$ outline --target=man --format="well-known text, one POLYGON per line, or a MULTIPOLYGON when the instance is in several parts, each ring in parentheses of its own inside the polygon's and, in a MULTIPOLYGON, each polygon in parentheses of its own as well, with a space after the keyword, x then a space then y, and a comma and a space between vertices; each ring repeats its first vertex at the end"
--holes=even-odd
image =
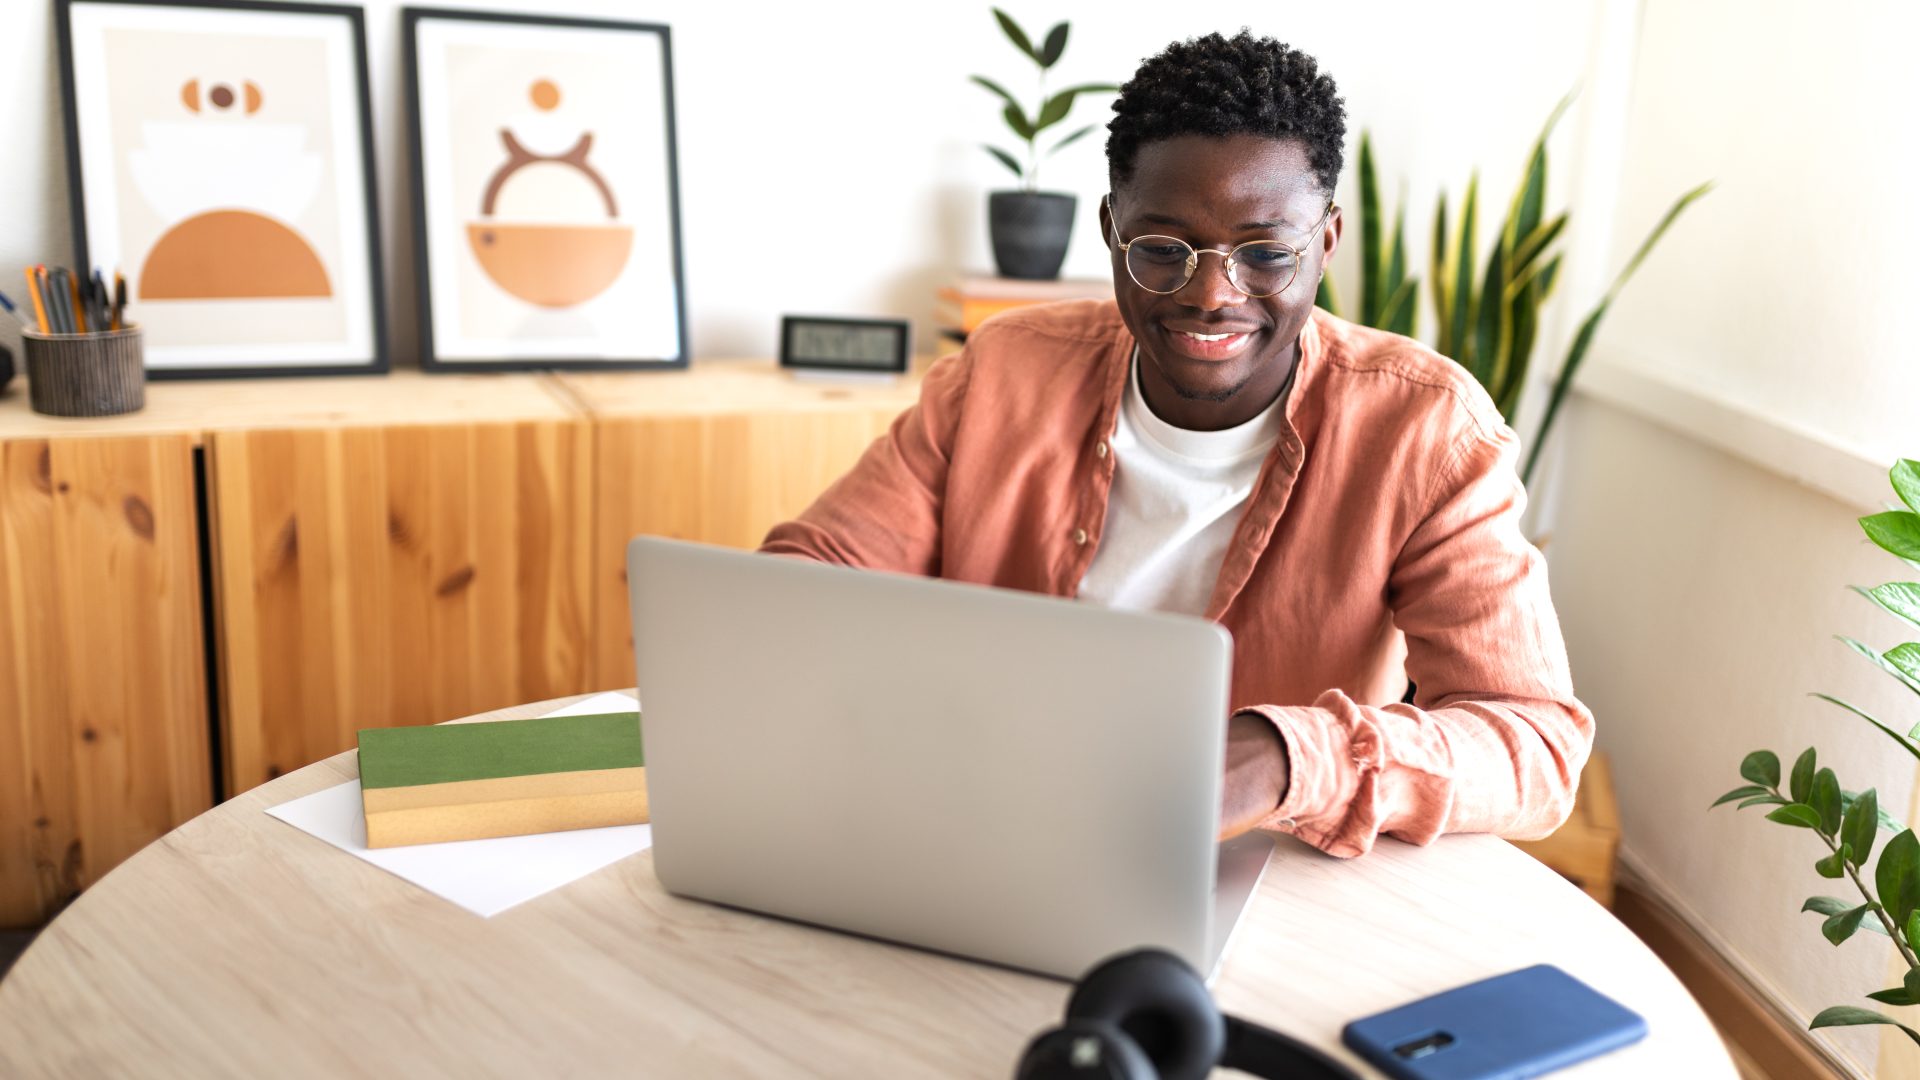
POLYGON ((1421 844, 1448 830, 1537 838, 1564 821, 1592 739, 1592 717, 1574 697, 1542 559, 1519 532, 1524 495, 1514 470, 1518 442, 1470 374, 1415 341, 1343 322, 1312 307, 1317 285, 1339 244, 1343 217, 1332 201, 1345 135, 1344 103, 1310 56, 1244 32, 1177 43, 1144 63, 1116 100, 1107 149, 1111 187, 1099 219, 1111 256, 1117 298, 1017 310, 988 322, 926 376, 920 401, 807 511, 771 531, 762 550, 1141 608, 1187 612, 1220 621, 1235 639, 1222 836, 1261 826, 1290 832, 1336 856, 1363 854, 1381 832, 1421 844), (1398 703, 1410 676, 1418 688, 1413 704, 1398 703))

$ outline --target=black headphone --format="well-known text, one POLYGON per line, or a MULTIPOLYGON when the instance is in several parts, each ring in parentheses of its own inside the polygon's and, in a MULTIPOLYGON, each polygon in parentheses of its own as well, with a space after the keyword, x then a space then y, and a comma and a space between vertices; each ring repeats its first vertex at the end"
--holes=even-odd
POLYGON ((1320 1051, 1280 1033, 1219 1012, 1199 974, 1178 957, 1160 949, 1141 949, 1104 960, 1080 979, 1070 997, 1064 1025, 1038 1034, 1027 1046, 1016 1069, 1015 1080, 1203 1080, 1216 1067, 1235 1069, 1272 1080, 1361 1080, 1354 1071, 1320 1051))

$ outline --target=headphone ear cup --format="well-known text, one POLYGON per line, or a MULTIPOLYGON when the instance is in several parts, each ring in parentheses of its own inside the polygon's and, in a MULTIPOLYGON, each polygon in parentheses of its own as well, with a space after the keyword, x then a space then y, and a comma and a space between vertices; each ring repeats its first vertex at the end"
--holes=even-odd
POLYGON ((1143 949, 1105 960, 1081 979, 1067 1005, 1068 1020, 1099 1020, 1118 1028, 1146 1055, 1162 1080, 1204 1080, 1219 1061, 1226 1046, 1226 1024, 1198 973, 1177 956, 1159 949, 1143 949))
POLYGON ((1062 1026, 1043 1032, 1032 1040, 1023 1052, 1015 1074, 1015 1080, 1160 1080, 1153 1063, 1123 1031, 1102 1021, 1070 1018, 1062 1026))

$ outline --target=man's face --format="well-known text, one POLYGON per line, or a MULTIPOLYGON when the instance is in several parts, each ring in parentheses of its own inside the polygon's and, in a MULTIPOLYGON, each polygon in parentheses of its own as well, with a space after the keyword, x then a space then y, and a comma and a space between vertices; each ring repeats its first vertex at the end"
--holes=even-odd
POLYGON ((1328 200, 1300 143, 1249 135, 1221 137, 1185 136, 1145 144, 1137 152, 1134 175, 1113 193, 1111 211, 1103 207, 1100 219, 1110 248, 1118 308, 1140 346, 1142 386, 1150 408, 1165 421, 1194 430, 1216 430, 1246 422, 1275 400, 1291 372, 1297 339, 1310 315, 1322 270, 1337 247, 1342 221, 1337 210, 1314 237, 1328 200), (1200 254, 1191 279, 1174 293, 1160 295, 1140 287, 1130 275, 1115 239, 1123 242, 1148 234, 1176 237, 1197 249, 1224 252, 1250 240, 1277 240, 1304 250, 1298 272, 1286 289, 1267 298, 1253 298, 1239 291, 1229 279, 1223 256, 1200 254))

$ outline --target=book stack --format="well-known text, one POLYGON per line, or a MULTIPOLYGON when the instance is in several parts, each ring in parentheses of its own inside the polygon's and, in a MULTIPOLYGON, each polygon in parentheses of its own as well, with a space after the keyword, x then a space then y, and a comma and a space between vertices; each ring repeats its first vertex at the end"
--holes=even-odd
POLYGON ((1106 279, 1064 279, 1041 281, 979 276, 962 277, 939 291, 935 315, 941 353, 958 348, 970 333, 988 318, 999 313, 1031 305, 1078 299, 1108 299, 1113 295, 1112 282, 1106 279))

